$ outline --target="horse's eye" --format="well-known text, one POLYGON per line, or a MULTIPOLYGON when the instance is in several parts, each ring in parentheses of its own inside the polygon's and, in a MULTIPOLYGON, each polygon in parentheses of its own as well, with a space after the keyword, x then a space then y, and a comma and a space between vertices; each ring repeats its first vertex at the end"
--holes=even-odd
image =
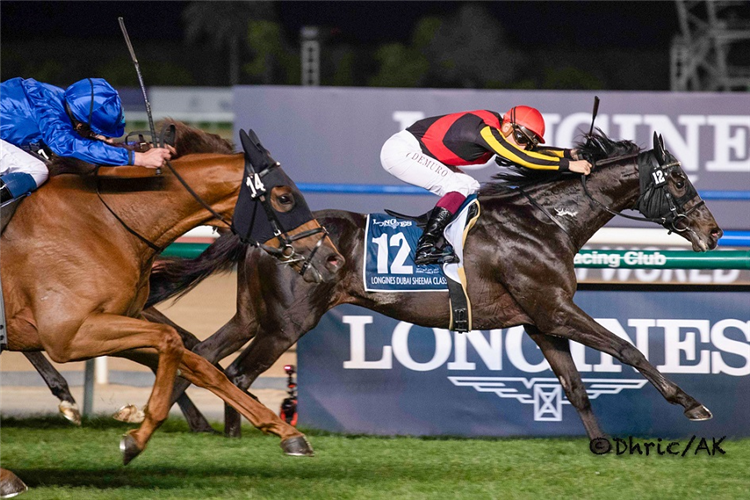
POLYGON ((290 195, 288 195, 284 194, 286 195, 280 195, 278 199, 281 204, 283 204, 288 205, 293 203, 293 197, 290 195))
POLYGON ((677 182, 676 185, 677 188, 680 189, 684 188, 685 184, 685 182, 681 180, 677 182))

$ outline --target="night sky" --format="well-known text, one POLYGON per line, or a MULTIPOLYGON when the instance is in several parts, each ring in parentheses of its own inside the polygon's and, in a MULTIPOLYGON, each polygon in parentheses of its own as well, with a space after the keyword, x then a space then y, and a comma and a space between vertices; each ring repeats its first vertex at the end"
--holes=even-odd
MULTIPOLYGON (((676 5, 673 1, 655 2, 549 2, 485 2, 486 6, 503 24, 511 41, 521 46, 536 47, 551 45, 614 47, 638 49, 667 46, 678 30, 676 5)), ((124 16, 131 39, 183 39, 182 9, 190 2, 178 1, 125 2, 117 1, 87 2, 60 1, 56 2, 20 2, 3 0, 0 4, 2 27, 2 40, 19 40, 38 37, 67 38, 103 38, 120 36, 117 16, 124 16)), ((303 25, 320 25, 334 28, 347 39, 367 43, 408 40, 416 21, 426 15, 442 15, 455 12, 462 2, 277 2, 276 13, 289 36, 294 38, 303 25)))

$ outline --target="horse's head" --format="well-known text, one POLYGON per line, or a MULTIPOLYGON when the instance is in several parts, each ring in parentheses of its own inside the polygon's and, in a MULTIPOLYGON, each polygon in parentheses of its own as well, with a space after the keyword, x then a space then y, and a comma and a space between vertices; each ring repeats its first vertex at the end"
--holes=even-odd
POLYGON ((235 209, 233 222, 235 229, 243 239, 257 242, 260 247, 297 271, 306 281, 319 283, 332 280, 345 261, 328 236, 326 231, 313 216, 302 194, 278 163, 274 161, 251 130, 248 134, 241 130, 240 135, 247 159, 241 192, 235 209))
POLYGON ((637 208, 645 217, 659 219, 664 227, 679 234, 692 243, 693 251, 702 252, 715 248, 723 233, 713 216, 683 170, 680 163, 665 147, 662 137, 654 133, 653 150, 642 153, 639 157, 640 196, 637 202, 637 208))

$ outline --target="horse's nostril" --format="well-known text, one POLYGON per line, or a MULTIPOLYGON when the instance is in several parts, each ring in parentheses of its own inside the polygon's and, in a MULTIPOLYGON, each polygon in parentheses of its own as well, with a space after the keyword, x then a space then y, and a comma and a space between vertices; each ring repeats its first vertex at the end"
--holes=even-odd
POLYGON ((327 260, 327 267, 332 271, 336 271, 342 265, 343 261, 343 257, 335 254, 330 256, 329 256, 327 260))
POLYGON ((723 235, 723 230, 717 227, 711 230, 711 236, 715 238, 716 240, 720 239, 723 235))

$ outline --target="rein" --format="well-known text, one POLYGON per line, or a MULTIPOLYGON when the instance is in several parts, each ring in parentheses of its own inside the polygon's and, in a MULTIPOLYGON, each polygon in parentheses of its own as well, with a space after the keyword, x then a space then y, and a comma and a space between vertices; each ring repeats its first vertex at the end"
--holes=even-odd
POLYGON ((524 190, 518 186, 517 190, 523 194, 532 205, 541 211, 561 229, 565 233, 570 236, 567 230, 560 221, 557 220, 545 207, 540 204, 529 194, 524 190))
MULTIPOLYGON (((302 277, 310 269, 320 276, 318 271, 312 265, 312 260, 328 235, 327 230, 321 226, 290 236, 283 228, 267 197, 259 196, 257 200, 263 207, 267 217, 273 229, 274 235, 280 242, 280 248, 272 247, 248 238, 242 238, 242 242, 262 249, 283 263, 291 266, 297 263, 302 263, 298 272, 302 277), (319 233, 323 233, 307 257, 297 252, 293 246, 294 242, 314 235, 319 233)), ((172 165, 170 161, 166 161, 167 166, 179 182, 192 197, 217 220, 226 225, 233 233, 238 234, 233 224, 215 210, 198 195, 172 165)), ((106 208, 125 229, 144 243, 157 254, 162 252, 165 247, 160 247, 133 229, 109 206, 101 195, 99 171, 100 166, 97 166, 94 174, 96 178, 96 192, 99 199, 106 208)), ((277 163, 257 174, 262 177, 269 173, 271 169, 280 165, 277 163)))
MULTIPOLYGON (((107 209, 126 230, 135 236, 158 254, 163 251, 165 247, 160 247, 130 227, 106 202, 101 195, 100 186, 100 180, 99 173, 100 165, 95 168, 96 186, 96 194, 107 209)), ((232 228, 231 223, 226 220, 222 215, 217 212, 200 197, 174 168, 169 160, 166 164, 180 183, 193 198, 197 201, 207 210, 212 214, 214 218, 224 223, 230 228, 232 228)))
POLYGON ((100 167, 98 164, 93 172, 96 180, 96 193, 101 202, 107 209, 124 228, 133 235, 135 236, 158 254, 165 249, 158 246, 142 235, 133 229, 109 206, 101 195, 99 173, 100 167))

